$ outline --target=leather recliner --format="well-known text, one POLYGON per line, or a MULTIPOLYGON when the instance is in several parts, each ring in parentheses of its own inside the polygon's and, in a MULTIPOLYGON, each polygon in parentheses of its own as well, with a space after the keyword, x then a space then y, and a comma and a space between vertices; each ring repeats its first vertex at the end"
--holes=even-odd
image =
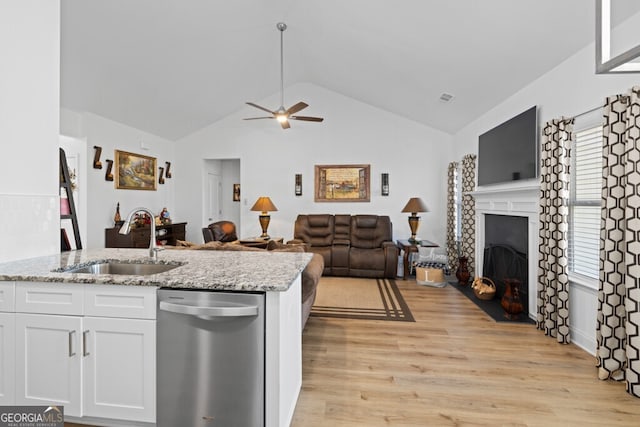
POLYGON ((309 251, 322 255, 324 262, 324 268, 323 275, 361 277, 376 277, 395 278, 397 273, 398 249, 392 239, 392 224, 388 216, 368 215, 346 215, 311 214, 297 216, 294 228, 294 242, 304 242, 307 246, 309 251))
POLYGON ((235 223, 228 221, 222 220, 210 224, 202 229, 204 242, 206 243, 212 241, 228 242, 232 242, 238 240, 235 223))

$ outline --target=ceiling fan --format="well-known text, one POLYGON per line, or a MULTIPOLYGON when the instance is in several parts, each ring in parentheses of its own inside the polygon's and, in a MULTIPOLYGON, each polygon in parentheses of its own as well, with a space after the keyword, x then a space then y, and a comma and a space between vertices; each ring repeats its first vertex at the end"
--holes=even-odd
POLYGON ((279 122, 282 128, 286 129, 290 128, 289 120, 295 120, 317 122, 322 122, 324 119, 320 117, 316 117, 293 115, 309 106, 304 102, 299 102, 287 109, 284 106, 284 87, 283 66, 284 62, 283 57, 283 32, 287 29, 287 25, 281 22, 276 25, 277 28, 280 32, 280 41, 281 59, 280 63, 281 67, 281 79, 280 83, 281 105, 277 110, 273 111, 251 102, 246 102, 246 104, 269 113, 272 116, 246 118, 243 120, 275 119, 279 122))

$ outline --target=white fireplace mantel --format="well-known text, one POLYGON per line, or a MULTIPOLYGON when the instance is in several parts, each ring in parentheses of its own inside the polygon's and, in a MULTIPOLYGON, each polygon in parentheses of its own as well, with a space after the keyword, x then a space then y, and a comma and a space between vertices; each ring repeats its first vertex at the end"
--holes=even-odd
POLYGON ((535 319, 536 313, 536 294, 538 249, 539 217, 539 208, 540 186, 538 180, 531 180, 514 183, 484 187, 479 187, 476 191, 465 193, 472 196, 475 200, 476 220, 476 267, 478 276, 483 276, 482 268, 484 259, 485 235, 485 215, 489 214, 528 217, 528 298, 529 316, 535 319))

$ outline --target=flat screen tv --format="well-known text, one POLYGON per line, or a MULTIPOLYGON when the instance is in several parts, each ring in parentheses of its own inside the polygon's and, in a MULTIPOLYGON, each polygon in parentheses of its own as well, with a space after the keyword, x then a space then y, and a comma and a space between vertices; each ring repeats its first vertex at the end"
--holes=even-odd
POLYGON ((534 106, 479 136, 478 165, 478 186, 532 179, 538 177, 538 144, 537 107, 534 106))

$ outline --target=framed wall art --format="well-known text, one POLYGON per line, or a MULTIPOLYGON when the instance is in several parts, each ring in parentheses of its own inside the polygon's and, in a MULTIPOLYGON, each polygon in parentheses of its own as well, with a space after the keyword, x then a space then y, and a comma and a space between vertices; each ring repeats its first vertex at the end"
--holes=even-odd
POLYGON ((118 150, 115 150, 116 178, 116 189, 151 190, 155 191, 157 188, 157 163, 156 158, 132 153, 118 150))
POLYGON ((315 165, 315 189, 314 200, 317 202, 370 202, 370 165, 315 165))
POLYGON ((241 195, 240 191, 240 185, 239 183, 237 184, 233 184, 233 201, 236 202, 240 202, 241 195))

